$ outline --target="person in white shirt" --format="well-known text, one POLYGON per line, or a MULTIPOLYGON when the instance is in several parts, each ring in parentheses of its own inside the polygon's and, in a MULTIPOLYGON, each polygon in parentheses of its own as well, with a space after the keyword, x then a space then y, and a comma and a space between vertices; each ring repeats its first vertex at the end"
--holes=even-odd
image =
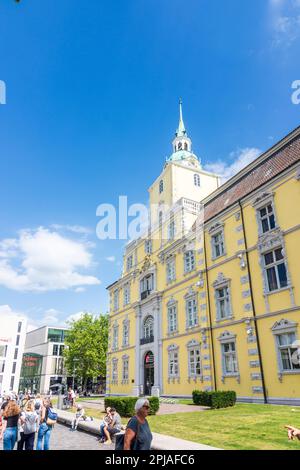
POLYGON ((71 429, 72 431, 76 431, 78 426, 79 421, 84 420, 85 411, 84 410, 82 406, 82 405, 77 404, 77 409, 75 415, 75 416, 72 421, 72 425, 71 429))

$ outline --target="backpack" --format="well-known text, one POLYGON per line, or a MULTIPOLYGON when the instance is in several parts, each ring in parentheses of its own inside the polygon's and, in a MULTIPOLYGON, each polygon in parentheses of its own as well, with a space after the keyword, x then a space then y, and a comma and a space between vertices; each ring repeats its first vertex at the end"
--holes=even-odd
POLYGON ((54 408, 49 407, 48 409, 47 407, 46 424, 49 425, 53 425, 57 422, 58 416, 58 415, 56 411, 54 408))
POLYGON ((23 426, 23 431, 25 435, 27 435, 32 434, 36 432, 36 419, 37 415, 34 413, 27 413, 26 411, 25 416, 25 422, 23 426))

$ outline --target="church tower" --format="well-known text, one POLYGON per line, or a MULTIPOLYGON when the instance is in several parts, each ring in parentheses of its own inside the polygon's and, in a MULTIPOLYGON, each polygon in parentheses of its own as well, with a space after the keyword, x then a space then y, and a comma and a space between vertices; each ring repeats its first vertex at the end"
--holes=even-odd
MULTIPOLYGON (((151 228, 158 225, 161 214, 170 211, 174 206, 186 203, 186 205, 192 207, 193 203, 199 204, 205 198, 220 186, 220 176, 202 169, 201 161, 194 153, 192 149, 192 141, 188 135, 183 119, 182 100, 179 101, 179 124, 172 145, 173 151, 169 158, 167 158, 162 172, 149 189, 150 200, 151 228)), ((192 224, 196 217, 192 217, 190 223, 192 224)))

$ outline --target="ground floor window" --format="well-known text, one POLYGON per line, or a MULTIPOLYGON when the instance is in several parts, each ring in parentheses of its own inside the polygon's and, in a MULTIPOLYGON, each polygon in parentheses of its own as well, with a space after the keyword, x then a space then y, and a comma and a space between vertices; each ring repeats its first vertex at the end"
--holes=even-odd
POLYGON ((238 367, 236 349, 236 343, 233 341, 231 342, 224 343, 221 345, 222 349, 222 357, 223 369, 224 375, 228 375, 237 374, 238 372, 238 367))

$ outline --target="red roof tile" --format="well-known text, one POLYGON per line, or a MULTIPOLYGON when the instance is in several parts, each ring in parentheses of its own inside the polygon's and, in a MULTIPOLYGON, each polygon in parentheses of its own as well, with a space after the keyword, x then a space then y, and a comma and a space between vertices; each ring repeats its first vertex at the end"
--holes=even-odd
POLYGON ((220 194, 217 194, 215 198, 205 203, 205 221, 207 221, 232 205, 261 186, 266 183, 292 165, 298 161, 300 161, 300 138, 299 134, 293 141, 264 160, 256 167, 255 167, 235 182, 220 194))

